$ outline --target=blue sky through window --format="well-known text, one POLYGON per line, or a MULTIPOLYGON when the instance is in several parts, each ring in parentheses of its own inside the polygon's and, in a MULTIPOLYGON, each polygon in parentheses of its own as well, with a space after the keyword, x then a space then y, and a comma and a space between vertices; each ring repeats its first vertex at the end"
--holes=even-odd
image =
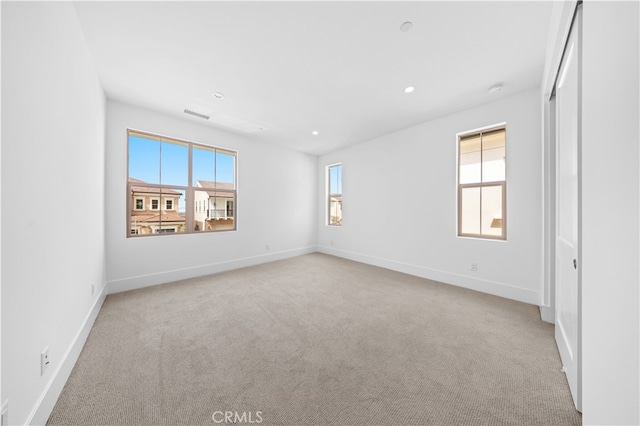
MULTIPOLYGON (((161 142, 132 135, 129 138, 129 177, 135 178, 148 183, 169 185, 188 186, 188 146, 175 143, 161 142)), ((224 152, 215 152, 215 148, 199 147, 193 148, 193 184, 198 180, 205 180, 230 183, 234 183, 234 156, 224 152)))
POLYGON ((336 165, 329 168, 329 176, 330 194, 342 194, 342 165, 336 165))
POLYGON ((212 148, 200 147, 193 147, 193 186, 199 180, 230 183, 234 183, 234 156, 223 152, 216 151, 212 148))

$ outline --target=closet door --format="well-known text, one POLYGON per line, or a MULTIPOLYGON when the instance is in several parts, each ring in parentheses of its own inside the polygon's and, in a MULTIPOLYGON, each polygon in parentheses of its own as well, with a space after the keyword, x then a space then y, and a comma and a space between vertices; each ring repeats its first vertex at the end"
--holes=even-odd
POLYGON ((556 155, 557 162, 556 201, 556 318, 555 337, 576 408, 581 412, 581 331, 579 233, 579 180, 580 166, 579 157, 580 135, 580 34, 581 8, 579 8, 569 36, 555 90, 556 102, 556 155))

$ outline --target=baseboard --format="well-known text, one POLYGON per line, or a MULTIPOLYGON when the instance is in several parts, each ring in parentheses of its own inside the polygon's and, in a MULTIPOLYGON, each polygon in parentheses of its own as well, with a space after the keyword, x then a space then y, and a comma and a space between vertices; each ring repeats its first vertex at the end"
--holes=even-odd
POLYGON ((67 381, 83 348, 104 301, 106 297, 106 285, 100 293, 69 348, 63 356, 58 368, 53 373, 45 389, 32 412, 29 416, 26 423, 28 425, 45 425, 67 381))
POLYGON ((429 268, 376 257, 359 253, 336 249, 332 247, 318 246, 317 251, 323 253, 400 272, 432 280, 502 297, 534 305, 539 305, 539 293, 535 291, 515 287, 507 284, 429 268))
POLYGON ((553 324, 555 324, 555 314, 554 309, 550 306, 543 305, 541 306, 540 307, 540 314, 542 321, 553 324))
POLYGON ((107 294, 112 294, 186 279, 213 274, 274 261, 281 260, 302 255, 316 252, 316 246, 310 246, 296 249, 276 252, 255 256, 181 269, 166 271, 160 273, 131 277, 107 282, 107 294))

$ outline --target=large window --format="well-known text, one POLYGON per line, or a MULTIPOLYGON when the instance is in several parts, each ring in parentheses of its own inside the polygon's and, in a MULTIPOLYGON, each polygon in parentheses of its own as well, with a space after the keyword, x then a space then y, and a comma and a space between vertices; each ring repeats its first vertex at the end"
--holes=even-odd
POLYGON ((127 235, 131 237, 231 230, 236 230, 237 205, 236 200, 236 152, 132 130, 128 130, 127 235))
POLYGON ((485 131, 458 136, 458 236, 495 239, 506 239, 506 130, 503 126, 485 131))
POLYGON ((342 226, 342 164, 337 164, 328 167, 328 225, 333 226, 342 226))

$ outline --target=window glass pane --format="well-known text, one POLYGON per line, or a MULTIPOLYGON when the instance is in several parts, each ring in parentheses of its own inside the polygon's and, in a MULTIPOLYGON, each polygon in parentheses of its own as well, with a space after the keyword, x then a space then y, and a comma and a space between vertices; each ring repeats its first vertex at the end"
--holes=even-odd
POLYGON ((212 190, 206 191, 197 189, 194 193, 194 201, 195 205, 194 212, 194 231, 198 232, 205 231, 214 231, 231 230, 235 229, 235 196, 233 192, 218 191, 212 190))
POLYGON ((460 203, 461 225, 460 234, 474 234, 479 235, 481 230, 480 225, 480 188, 462 188, 460 203))
POLYGON ((159 223, 150 224, 154 230, 154 233, 182 233, 186 232, 185 199, 185 190, 169 189, 163 188, 161 191, 160 206, 162 206, 161 212, 152 219, 159 218, 159 223), (178 207, 174 210, 168 210, 165 208, 168 200, 170 200, 172 205, 178 207))
POLYGON ((329 215, 329 225, 341 225, 342 215, 342 196, 330 196, 329 215))
POLYGON ((130 213, 131 235, 144 235, 173 232, 178 233, 185 232, 185 218, 184 209, 185 191, 177 189, 165 189, 131 186, 132 193, 136 199, 140 199, 139 195, 144 195, 146 201, 142 210, 135 209, 140 206, 140 202, 136 204, 130 213), (169 199, 174 210, 167 210, 165 207, 169 199))
POLYGON ((129 135, 129 177, 143 182, 156 184, 160 183, 160 142, 137 135, 129 135))
POLYGON ((329 188, 330 194, 342 194, 342 165, 337 165, 329 168, 329 188))
POLYGON ((204 181, 213 182, 215 179, 215 150, 204 147, 193 147, 192 154, 192 173, 194 186, 198 186, 198 181, 204 181))
POLYGON ((482 147, 483 151, 482 156, 482 181, 485 182, 505 181, 505 131, 501 129, 501 130, 485 133, 482 137, 482 147))
POLYGON ((459 184, 473 183, 477 183, 481 182, 481 139, 480 135, 476 135, 460 139, 459 154, 460 155, 459 162, 459 184))
POLYGON ((482 228, 482 235, 495 236, 502 236, 502 185, 497 186, 482 187, 481 230, 482 228))
POLYGON ((163 142, 161 148, 161 184, 168 185, 173 185, 188 186, 188 146, 184 144, 168 142, 163 142))
POLYGON ((195 204, 194 213, 194 231, 202 231, 206 230, 206 222, 210 216, 208 201, 209 203, 209 196, 208 191, 204 191, 194 190, 194 200, 195 204))
MULTIPOLYGON (((229 152, 217 150, 215 154, 216 158, 215 171, 216 182, 226 184, 234 184, 235 180, 235 155, 229 152)), ((217 185, 218 188, 229 188, 229 185, 217 185)), ((231 189, 235 189, 235 185, 231 185, 231 189)))

